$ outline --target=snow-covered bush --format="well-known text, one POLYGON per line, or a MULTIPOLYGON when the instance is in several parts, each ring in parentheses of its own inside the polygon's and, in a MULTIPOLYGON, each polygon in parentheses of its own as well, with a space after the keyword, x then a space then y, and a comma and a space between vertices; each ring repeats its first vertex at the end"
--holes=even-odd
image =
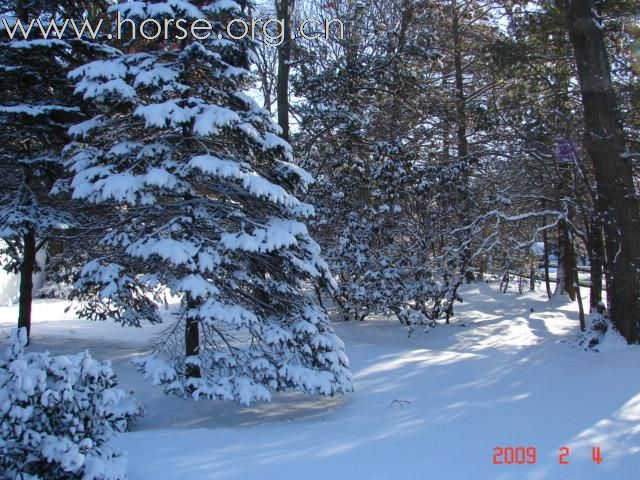
POLYGON ((417 328, 428 330, 442 320, 448 322, 453 313, 454 303, 462 300, 458 292, 467 268, 465 248, 456 248, 452 233, 462 222, 464 215, 460 201, 462 184, 467 165, 461 162, 447 167, 422 164, 401 145, 382 142, 366 153, 362 169, 353 168, 334 175, 333 171, 320 179, 321 186, 312 191, 313 200, 319 207, 318 220, 312 225, 323 248, 332 273, 336 276, 338 287, 333 298, 344 320, 362 320, 371 315, 395 316, 410 332, 417 328), (366 184, 366 189, 353 187, 366 184))
POLYGON ((581 349, 588 350, 598 351, 598 347, 604 340, 607 333, 612 332, 610 321, 608 318, 599 313, 595 312, 586 317, 586 330, 579 335, 577 344, 581 349))
POLYGON ((451 275, 454 269, 425 255, 425 249, 419 250, 413 245, 408 245, 398 228, 389 235, 389 230, 397 220, 391 212, 372 212, 368 219, 352 212, 349 226, 336 246, 329 250, 332 269, 337 275, 339 287, 334 298, 343 318, 361 320, 372 314, 393 315, 410 330, 418 326, 427 329, 435 327, 436 321, 452 315, 453 302, 462 300, 456 291, 461 283, 461 275, 451 275))
POLYGON ((116 377, 108 362, 95 361, 87 352, 66 356, 52 356, 48 353, 31 352, 25 354, 26 334, 25 328, 13 331, 10 345, 0 363, 0 473, 1 478, 86 479, 106 480, 126 478, 126 461, 122 452, 110 448, 109 443, 115 434, 125 431, 133 419, 142 413, 142 407, 123 391, 116 388, 116 377))

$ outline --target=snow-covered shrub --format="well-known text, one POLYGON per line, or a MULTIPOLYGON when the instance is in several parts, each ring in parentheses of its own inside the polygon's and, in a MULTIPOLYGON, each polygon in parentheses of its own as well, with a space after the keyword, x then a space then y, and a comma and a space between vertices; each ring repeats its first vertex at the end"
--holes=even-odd
POLYGON ((31 352, 25 354, 26 334, 25 328, 13 331, 10 345, 0 363, 0 473, 1 478, 84 479, 108 480, 126 478, 126 459, 122 452, 110 448, 109 442, 117 433, 125 431, 133 419, 142 413, 142 407, 123 391, 116 388, 116 377, 108 362, 95 361, 87 352, 65 356, 52 356, 48 353, 31 352))
POLYGON ((462 300, 457 291, 462 281, 461 275, 454 275, 455 269, 441 261, 437 261, 425 255, 425 251, 406 244, 401 232, 389 234, 387 227, 394 222, 393 214, 386 212, 381 213, 373 212, 368 220, 353 213, 351 222, 337 246, 329 250, 332 269, 337 275, 339 287, 334 298, 344 320, 363 320, 371 314, 392 315, 412 331, 414 327, 433 328, 439 319, 448 319, 453 313, 453 302, 462 300), (386 214, 388 219, 380 219, 386 214))
POLYGON ((465 248, 454 248, 451 231, 459 225, 463 216, 457 201, 461 180, 467 167, 464 163, 449 167, 422 165, 399 145, 383 142, 368 153, 365 171, 346 171, 341 175, 320 179, 331 187, 322 186, 312 192, 319 207, 319 218, 313 225, 338 284, 334 300, 344 320, 362 320, 371 315, 395 316, 410 332, 417 328, 428 330, 442 320, 448 322, 453 313, 454 303, 462 300, 458 292, 467 269, 465 248), (368 189, 354 189, 352 185, 366 185, 368 189))
POLYGON ((587 327, 586 330, 579 335, 578 342, 579 347, 588 350, 598 351, 598 347, 604 340, 606 334, 611 331, 609 319, 599 313, 593 313, 586 318, 587 327))

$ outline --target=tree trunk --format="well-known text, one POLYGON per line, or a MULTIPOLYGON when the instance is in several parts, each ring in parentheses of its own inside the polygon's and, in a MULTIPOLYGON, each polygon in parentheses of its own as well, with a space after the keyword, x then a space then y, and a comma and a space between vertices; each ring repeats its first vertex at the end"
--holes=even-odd
POLYGON ((590 251, 590 312, 601 311, 602 297, 602 282, 604 253, 604 246, 602 236, 602 231, 600 223, 596 218, 591 223, 589 243, 590 251))
POLYGON ((185 376, 188 378, 197 378, 201 377, 201 373, 199 364, 189 363, 189 357, 198 357, 200 352, 199 335, 199 323, 197 318, 192 318, 188 316, 190 313, 189 311, 197 307, 197 302, 188 296, 187 301, 187 313, 185 329, 185 356, 187 362, 185 366, 185 376))
POLYGON ((502 280, 500 286, 500 290, 502 293, 506 293, 508 289, 510 278, 509 270, 506 270, 504 274, 503 275, 502 280))
POLYGON ((573 246, 566 221, 561 221, 558 228, 558 259, 556 279, 556 286, 555 295, 561 295, 566 293, 573 302, 576 298, 576 293, 574 284, 573 273, 576 267, 575 256, 573 246))
MULTIPOLYGON (((543 257, 544 278, 547 295, 549 299, 552 297, 551 290, 549 272, 549 251, 548 234, 547 229, 544 229, 542 233, 543 237, 543 257)), ((546 224, 546 217, 543 216, 542 222, 544 227, 546 224)), ((542 208, 545 208, 545 203, 543 200, 542 204, 542 208)))
POLYGON ((611 321, 629 343, 640 343, 640 276, 637 270, 640 256, 640 233, 638 201, 634 190, 631 160, 624 156, 625 147, 622 129, 619 124, 616 95, 612 84, 609 64, 602 29, 593 17, 594 0, 565 0, 568 29, 576 61, 584 112, 585 134, 584 145, 593 163, 596 181, 599 208, 604 220, 605 244, 608 266, 612 284, 608 285, 611 321))
POLYGON ((33 291, 33 274, 35 270, 36 262, 36 241, 35 232, 30 229, 23 237, 24 249, 22 263, 20 267, 20 288, 19 305, 18 328, 26 328, 27 334, 27 342, 30 343, 32 301, 33 291))
POLYGON ((586 326, 582 296, 580 288, 579 277, 579 272, 578 267, 576 262, 574 262, 574 269, 573 273, 574 285, 575 290, 579 309, 579 319, 580 331, 583 332, 586 330, 586 326))
POLYGON ((277 99, 278 123, 282 130, 282 138, 289 141, 289 82, 291 51, 291 10, 293 7, 293 0, 276 0, 278 17, 284 23, 284 39, 282 43, 278 48, 278 66, 276 92, 277 99))

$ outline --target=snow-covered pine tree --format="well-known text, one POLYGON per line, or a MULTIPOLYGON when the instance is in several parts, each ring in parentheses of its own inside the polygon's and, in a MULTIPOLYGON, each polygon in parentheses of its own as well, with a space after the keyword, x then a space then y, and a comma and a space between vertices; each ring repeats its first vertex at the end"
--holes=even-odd
MULTIPOLYGON (((94 43, 74 38, 70 29, 58 38, 43 38, 40 30, 34 26, 25 40, 23 33, 31 20, 40 19, 45 27, 62 17, 81 19, 88 14, 88 2, 80 0, 41 1, 1 0, 0 11, 4 22, 0 42, 0 170, 0 260, 5 270, 20 274, 19 327, 24 327, 30 332, 31 304, 34 272, 37 268, 36 255, 52 234, 73 224, 73 218, 48 192, 64 170, 61 158, 62 147, 68 142, 67 129, 81 118, 77 100, 73 98, 73 86, 67 77, 69 70, 97 54, 94 43), (22 28, 16 23, 22 21, 22 28)), ((91 2, 94 7, 101 2, 91 2)))
MULTIPOLYGON (((153 42, 132 40, 120 56, 88 64, 73 72, 79 95, 102 110, 102 114, 71 129, 76 141, 65 150, 74 176, 70 186, 74 197, 94 204, 109 205, 119 218, 101 240, 102 254, 83 267, 75 295, 85 303, 80 314, 95 319, 111 317, 124 321, 159 320, 159 313, 148 300, 155 289, 166 288, 183 301, 155 354, 138 362, 141 370, 156 383, 165 384, 165 391, 192 397, 236 400, 245 403, 270 399, 270 391, 292 390, 325 394, 343 393, 352 389, 343 342, 332 331, 325 312, 306 291, 308 287, 333 281, 318 247, 302 221, 313 214, 313 207, 296 199, 295 193, 304 190, 312 178, 293 163, 289 145, 278 137, 278 128, 254 100, 241 92, 250 86, 251 41, 212 37, 205 40, 188 39, 153 42)), ((165 18, 208 19, 220 33, 229 20, 243 15, 238 6, 228 0, 208 3, 171 0, 164 2, 117 3, 111 10, 133 20, 155 19, 162 23, 165 18)))

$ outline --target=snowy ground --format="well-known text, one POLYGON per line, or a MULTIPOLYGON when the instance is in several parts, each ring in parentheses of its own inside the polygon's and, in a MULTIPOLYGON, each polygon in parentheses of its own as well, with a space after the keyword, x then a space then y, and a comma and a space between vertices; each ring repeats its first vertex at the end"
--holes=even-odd
MULTIPOLYGON (((65 302, 37 301, 32 348, 64 353, 88 348, 96 358, 111 359, 124 388, 135 390, 137 398, 146 405, 147 416, 136 424, 136 431, 123 435, 117 443, 129 452, 130 479, 276 479, 280 480, 345 479, 389 480, 416 479, 614 479, 636 479, 640 470, 640 347, 628 347, 618 338, 611 336, 598 353, 582 351, 574 346, 577 327, 576 305, 551 304, 538 295, 498 294, 495 286, 479 285, 463 290, 464 300, 452 325, 439 327, 426 334, 417 331, 410 337, 393 321, 377 320, 336 324, 336 330, 347 344, 357 391, 345 398, 311 398, 293 394, 274 396, 274 402, 249 408, 211 402, 194 403, 164 396, 159 389, 145 384, 129 363, 157 328, 132 329, 106 324, 91 324, 64 313, 65 302), (536 447, 538 456, 534 465, 495 465, 492 460, 495 447, 536 447), (560 447, 569 447, 568 465, 559 465, 560 447), (592 447, 601 447, 602 464, 592 462, 592 447)), ((3 344, 16 316, 15 306, 0 308, 0 326, 3 344)))

